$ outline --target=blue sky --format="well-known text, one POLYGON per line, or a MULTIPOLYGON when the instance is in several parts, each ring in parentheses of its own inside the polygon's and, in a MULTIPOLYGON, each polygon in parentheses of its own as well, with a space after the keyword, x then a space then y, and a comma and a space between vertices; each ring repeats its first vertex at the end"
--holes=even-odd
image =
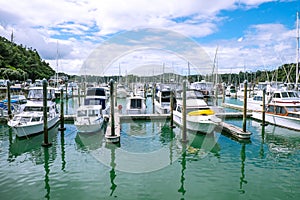
MULTIPOLYGON (((273 69, 284 63, 296 62, 296 12, 300 10, 300 0, 294 0, 194 0, 168 0, 164 1, 158 0, 89 0, 85 1, 69 0, 47 0, 43 1, 33 0, 12 0, 8 1, 0 0, 0 35, 9 38, 12 31, 14 32, 14 42, 37 49, 43 59, 50 63, 53 69, 71 74, 79 73, 82 69, 83 64, 98 47, 104 44, 108 45, 105 52, 112 60, 98 59, 98 65, 115 68, 120 65, 124 74, 129 66, 137 67, 149 65, 155 63, 155 67, 161 68, 163 62, 167 66, 178 66, 184 72, 188 61, 193 67, 201 69, 196 58, 204 55, 198 55, 197 45, 204 50, 212 62, 217 48, 218 48, 217 58, 218 70, 222 72, 234 72, 273 69), (168 30, 167 37, 151 32, 146 33, 151 34, 150 41, 160 41, 155 48, 160 50, 141 51, 140 48, 147 48, 148 43, 143 31, 136 31, 145 29, 168 30), (190 44, 193 49, 189 52, 182 52, 176 48, 185 45, 190 45, 185 43, 189 39, 196 44, 190 44), (166 51, 167 42, 174 44, 174 52, 167 53, 170 49, 166 51), (126 32, 135 33, 137 38, 124 38, 126 32), (59 66, 56 66, 56 54, 58 48, 59 54, 59 66), (177 40, 177 33, 182 35, 186 40, 177 40), (137 50, 127 46, 126 43, 133 46, 132 39, 137 50), (113 43, 115 37, 123 42, 113 43), (115 53, 121 48, 124 52, 115 53), (120 57, 114 57, 110 55, 117 55, 120 57)), ((104 70, 112 73, 114 70, 104 70)), ((206 64, 212 66, 211 62, 206 64)))

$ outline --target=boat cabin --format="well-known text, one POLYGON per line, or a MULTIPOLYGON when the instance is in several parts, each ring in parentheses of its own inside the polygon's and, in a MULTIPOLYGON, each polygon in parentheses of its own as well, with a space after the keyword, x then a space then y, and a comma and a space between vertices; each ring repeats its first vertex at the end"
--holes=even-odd
POLYGON ((277 115, 286 116, 297 118, 300 118, 300 106, 296 106, 290 105, 292 106, 276 105, 268 105, 266 113, 273 114, 277 115))

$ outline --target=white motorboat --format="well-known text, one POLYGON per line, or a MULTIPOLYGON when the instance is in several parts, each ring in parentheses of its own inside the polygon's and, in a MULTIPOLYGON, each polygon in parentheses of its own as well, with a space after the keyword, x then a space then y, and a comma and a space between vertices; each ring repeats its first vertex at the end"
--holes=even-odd
MULTIPOLYGON (((212 133, 217 125, 223 121, 219 118, 215 116, 215 112, 209 107, 203 98, 196 98, 195 94, 195 91, 187 91, 186 108, 186 127, 187 129, 195 132, 199 132, 207 134, 212 133)), ((182 97, 181 99, 177 99, 177 104, 176 108, 173 113, 174 121, 174 122, 180 126, 183 126, 183 118, 182 120, 183 112, 182 114, 183 108, 183 104, 182 97)))
POLYGON ((101 105, 104 113, 102 114, 108 114, 109 110, 108 108, 109 108, 108 102, 109 96, 108 98, 107 88, 103 87, 90 87, 92 88, 87 88, 87 91, 86 96, 84 101, 84 105, 101 105))
MULTIPOLYGON (((12 120, 8 121, 8 126, 12 127, 18 137, 25 137, 41 133, 44 131, 44 127, 43 106, 43 102, 41 101, 28 101, 23 110, 24 111, 20 113, 15 115, 12 120)), ((47 115, 48 129, 50 129, 54 126, 56 125, 59 120, 59 114, 56 107, 56 103, 51 101, 47 101, 47 115)))
POLYGON ((120 84, 118 84, 117 87, 117 98, 126 98, 128 95, 127 91, 124 85, 120 84))
POLYGON ((102 107, 101 105, 81 105, 77 110, 75 119, 74 124, 79 132, 82 133, 92 133, 97 132, 101 130, 103 124, 102 107))
POLYGON ((79 87, 77 83, 78 82, 69 82, 67 86, 67 94, 69 95, 68 97, 76 96, 78 95, 78 91, 79 87))
POLYGON ((236 97, 237 95, 236 87, 235 86, 231 84, 231 85, 227 87, 225 91, 225 95, 229 97, 236 97))
MULTIPOLYGON (((22 112, 24 108, 27 101, 26 97, 23 95, 12 95, 11 98, 11 110, 13 115, 22 112)), ((3 117, 8 117, 8 99, 4 99, 3 101, 0 101, 0 116, 3 117)))
POLYGON ((145 98, 144 98, 140 96, 132 96, 134 97, 129 97, 125 100, 127 100, 126 106, 126 110, 127 114, 144 114, 146 113, 146 109, 145 98))
MULTIPOLYGON (((43 87, 29 87, 29 91, 27 97, 28 100, 37 100, 42 101, 43 99, 43 87)), ((47 87, 47 100, 55 100, 55 88, 51 87, 47 87)))
MULTIPOLYGON (((265 116, 265 121, 272 124, 283 127, 295 130, 300 130, 300 98, 297 93, 298 92, 292 91, 288 91, 278 90, 273 92, 273 94, 269 103, 267 104, 265 116)), ((252 116, 255 119, 262 120, 262 112, 254 112, 253 111, 252 116)))
POLYGON ((166 114, 170 113, 170 100, 171 102, 170 95, 171 93, 170 88, 164 88, 156 92, 154 103, 155 105, 155 111, 160 114, 166 114))

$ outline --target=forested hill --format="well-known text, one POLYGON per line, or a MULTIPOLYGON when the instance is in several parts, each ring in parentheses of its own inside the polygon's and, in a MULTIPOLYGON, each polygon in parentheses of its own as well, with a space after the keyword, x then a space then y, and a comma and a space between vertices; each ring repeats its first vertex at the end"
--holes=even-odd
POLYGON ((0 36, 0 79, 19 80, 23 81, 29 78, 33 80, 45 78, 48 79, 55 74, 55 71, 50 67, 48 63, 41 59, 36 49, 27 48, 22 45, 18 45, 10 41, 5 38, 0 36))

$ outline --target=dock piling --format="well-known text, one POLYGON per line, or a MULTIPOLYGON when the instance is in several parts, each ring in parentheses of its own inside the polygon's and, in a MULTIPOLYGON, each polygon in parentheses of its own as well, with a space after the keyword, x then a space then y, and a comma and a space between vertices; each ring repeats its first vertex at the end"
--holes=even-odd
POLYGON ((11 98, 10 83, 11 85, 10 81, 7 81, 7 92, 8 106, 8 116, 9 120, 12 119, 11 103, 11 98))
POLYGON ((63 88, 61 88, 60 93, 60 126, 59 130, 62 131, 66 130, 66 128, 64 126, 64 109, 63 94, 63 88))
POLYGON ((182 130, 182 142, 187 142, 187 133, 186 129, 187 131, 186 124, 186 92, 187 82, 185 79, 183 82, 183 91, 182 98, 183 102, 182 113, 182 121, 183 125, 182 130))
POLYGON ((244 99, 243 114, 243 131, 246 132, 246 127, 247 111, 247 80, 245 80, 244 83, 244 99))
POLYGON ((262 102, 263 100, 262 107, 262 124, 260 125, 264 126, 268 125, 265 123, 265 117, 266 107, 265 103, 266 97, 265 99, 266 92, 266 88, 264 88, 263 91, 263 95, 262 102))
POLYGON ((78 87, 78 88, 78 106, 81 106, 80 97, 80 92, 81 94, 80 87, 78 87))
POLYGON ((114 111, 114 95, 115 97, 114 92, 114 82, 111 78, 110 83, 110 114, 111 130, 111 136, 115 136, 115 126, 114 111))
POLYGON ((120 143, 120 119, 117 111, 115 116, 114 98, 114 82, 111 78, 109 85, 110 84, 110 123, 107 127, 106 129, 105 138, 107 143, 110 143, 117 144, 119 147, 120 143))
POLYGON ((44 129, 44 142, 42 144, 43 147, 47 147, 52 145, 52 144, 48 142, 48 128, 47 111, 47 86, 48 84, 46 79, 43 79, 42 83, 43 85, 43 113, 44 129))
POLYGON ((154 115, 155 111, 155 101, 154 103, 155 98, 156 86, 156 84, 153 84, 152 93, 152 112, 154 115))
POLYGON ((222 96, 222 103, 225 103, 225 94, 226 96, 225 91, 225 84, 223 82, 222 87, 223 91, 222 96))
POLYGON ((171 90, 170 95, 170 127, 172 128, 176 127, 174 125, 173 117, 174 103, 174 90, 171 90))

